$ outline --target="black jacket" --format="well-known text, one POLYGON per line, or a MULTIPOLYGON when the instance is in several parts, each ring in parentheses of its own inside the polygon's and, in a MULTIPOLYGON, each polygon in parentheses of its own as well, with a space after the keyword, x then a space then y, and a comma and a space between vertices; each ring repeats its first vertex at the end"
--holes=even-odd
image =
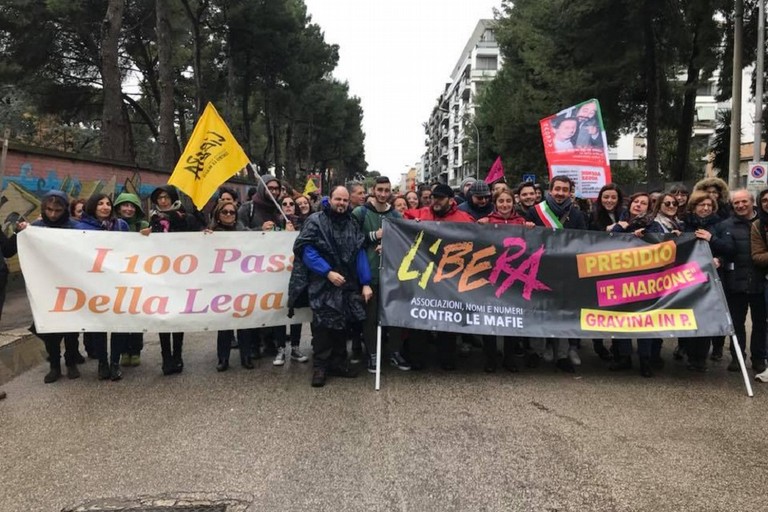
POLYGON ((364 237, 356 220, 352 218, 351 211, 340 215, 331 213, 328 206, 324 206, 323 211, 313 214, 305 221, 301 231, 294 244, 294 265, 289 284, 289 308, 302 307, 308 302, 313 312, 313 324, 334 329, 344 329, 349 322, 361 321, 365 319, 365 311, 357 271, 357 259, 364 242, 364 237), (326 277, 308 270, 302 259, 307 246, 312 246, 334 271, 341 273, 346 279, 345 285, 337 288, 326 277))
POLYGON ((751 230, 754 219, 746 219, 733 215, 717 226, 718 237, 722 240, 724 251, 723 256, 724 280, 724 286, 726 293, 763 293, 764 287, 764 273, 754 265, 751 255, 751 230))

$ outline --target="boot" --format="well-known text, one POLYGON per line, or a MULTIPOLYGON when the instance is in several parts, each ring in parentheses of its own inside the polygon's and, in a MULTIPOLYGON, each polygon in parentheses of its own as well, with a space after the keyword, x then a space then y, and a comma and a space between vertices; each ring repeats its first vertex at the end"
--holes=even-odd
POLYGON ((175 371, 175 367, 173 358, 168 355, 162 355, 162 372, 164 376, 172 375, 175 371))
POLYGON ((183 371, 184 367, 183 358, 182 360, 181 354, 178 354, 173 357, 173 363, 172 361, 173 369, 173 373, 180 373, 183 371))
POLYGON ((313 372, 311 383, 311 387, 323 387, 326 382, 326 373, 325 369, 321 368, 315 368, 313 372))
POLYGON ((653 377, 653 374, 651 362, 649 359, 641 358, 640 361, 640 373, 642 377, 649 378, 653 377))
POLYGON ((76 379, 80 377, 81 375, 79 370, 76 364, 72 364, 74 365, 68 365, 67 368, 67 378, 70 379, 76 379))
POLYGON ((109 365, 108 361, 99 361, 98 368, 98 376, 99 380, 108 380, 111 376, 109 365))
POLYGON ((219 361, 216 368, 218 372, 223 372, 228 370, 229 366, 229 362, 226 360, 219 360, 219 361))
POLYGON ((110 366, 110 380, 114 381, 118 381, 122 379, 122 374, 120 368, 120 364, 118 363, 112 363, 110 366))
POLYGON ((52 365, 48 374, 44 378, 44 383, 51 383, 55 382, 60 379, 62 374, 60 366, 54 366, 52 365))
MULTIPOLYGON (((241 357, 241 366, 246 369, 250 370, 255 368, 250 356, 244 356, 246 357, 241 357)), ((241 355, 243 355, 242 352, 241 355)))
POLYGON ((632 363, 631 356, 620 356, 609 365, 609 371, 617 371, 630 370, 632 367, 632 363))

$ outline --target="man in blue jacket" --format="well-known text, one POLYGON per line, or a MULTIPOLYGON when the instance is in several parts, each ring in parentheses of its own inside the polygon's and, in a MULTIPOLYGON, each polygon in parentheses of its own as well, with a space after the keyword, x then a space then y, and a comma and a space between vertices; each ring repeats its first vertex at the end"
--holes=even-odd
POLYGON ((349 193, 345 187, 337 186, 332 189, 329 201, 323 206, 321 211, 311 215, 304 223, 294 245, 295 263, 290 286, 291 303, 295 302, 293 297, 306 291, 313 314, 312 325, 313 331, 314 369, 312 379, 312 387, 324 387, 328 375, 344 377, 355 377, 356 373, 346 365, 346 339, 345 332, 351 322, 362 322, 365 318, 365 304, 372 298, 371 273, 366 253, 363 247, 364 237, 359 224, 351 215, 349 208, 349 193))

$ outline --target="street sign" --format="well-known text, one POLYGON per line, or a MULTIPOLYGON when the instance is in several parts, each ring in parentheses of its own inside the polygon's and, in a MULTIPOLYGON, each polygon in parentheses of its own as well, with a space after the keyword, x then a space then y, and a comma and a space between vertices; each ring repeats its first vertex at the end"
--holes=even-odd
POLYGON ((751 192, 756 193, 768 187, 768 162, 751 162, 749 165, 749 171, 747 177, 747 189, 751 192))
POLYGON ((523 174, 522 177, 523 181, 526 182, 530 182, 535 183, 536 181, 536 175, 534 174, 523 174))

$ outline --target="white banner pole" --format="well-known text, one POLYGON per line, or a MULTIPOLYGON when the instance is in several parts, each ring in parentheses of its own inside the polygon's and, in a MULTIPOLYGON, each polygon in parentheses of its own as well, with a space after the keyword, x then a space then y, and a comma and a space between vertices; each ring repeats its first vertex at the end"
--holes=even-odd
POLYGON ((382 351, 381 353, 382 345, 382 328, 380 324, 377 327, 377 337, 376 360, 375 388, 376 391, 380 390, 380 377, 381 367, 382 351))
POLYGON ((736 354, 747 391, 748 397, 753 397, 754 395, 746 368, 740 345, 737 338, 735 334, 731 338, 734 346, 736 354))

